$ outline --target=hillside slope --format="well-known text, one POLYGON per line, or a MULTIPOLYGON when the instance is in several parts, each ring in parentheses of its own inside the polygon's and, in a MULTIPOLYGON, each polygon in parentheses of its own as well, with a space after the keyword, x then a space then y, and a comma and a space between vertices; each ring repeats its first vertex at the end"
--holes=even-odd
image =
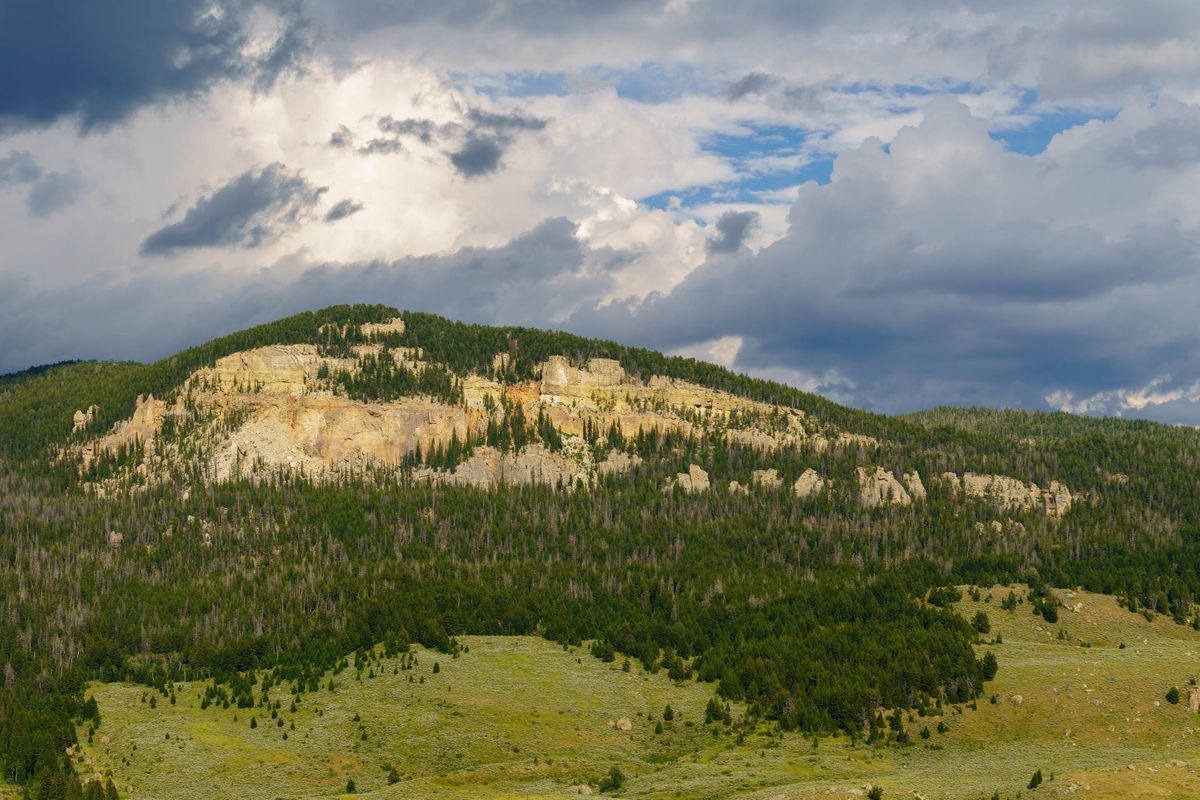
POLYGON ((1029 582, 1035 609, 1050 620, 1060 605, 1051 585, 1117 594, 1127 609, 1195 626, 1200 576, 1200 434, 1167 426, 965 410, 890 418, 842 407, 816 396, 695 361, 554 332, 469 325, 378 306, 343 306, 302 314, 218 339, 154 364, 73 362, 0 383, 0 633, 0 768, 18 784, 72 770, 62 753, 77 740, 73 723, 95 713, 82 690, 87 680, 131 680, 154 686, 203 678, 253 707, 255 675, 310 688, 349 651, 413 643, 453 655, 461 635, 534 635, 666 673, 673 681, 710 680, 722 697, 781 727, 899 743, 881 712, 981 698, 998 667, 973 648, 978 633, 953 607, 951 584, 1029 582))

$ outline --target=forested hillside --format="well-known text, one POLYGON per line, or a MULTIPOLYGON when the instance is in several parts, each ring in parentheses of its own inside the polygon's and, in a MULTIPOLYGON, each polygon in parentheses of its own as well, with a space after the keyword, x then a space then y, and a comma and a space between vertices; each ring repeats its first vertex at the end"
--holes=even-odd
MULTIPOLYGON (((712 365, 562 333, 469 325, 373 305, 310 312, 218 339, 156 363, 69 363, 0 382, 0 777, 18 784, 72 771, 62 753, 75 737, 72 720, 96 714, 82 689, 88 679, 130 679, 162 687, 175 680, 209 678, 252 705, 255 674, 263 670, 308 692, 346 654, 381 643, 400 650, 412 642, 452 652, 463 634, 538 634, 560 643, 590 642, 596 658, 632 658, 677 680, 701 679, 783 727, 894 739, 878 711, 972 701, 998 668, 974 654, 977 630, 953 611, 951 585, 1027 582, 1039 613, 1055 614, 1045 586, 1077 586, 1121 596, 1128 608, 1196 625, 1194 601, 1200 584, 1200 433, 1157 424, 948 408, 896 419, 850 409, 789 387, 741 376, 712 365), (314 376, 322 398, 380 404, 412 398, 459 413, 480 380, 521 397, 553 356, 581 366, 596 358, 618 361, 631 388, 657 376, 769 405, 770 412, 735 411, 716 423, 699 411, 640 408, 640 414, 673 414, 677 428, 631 430, 614 425, 569 436, 553 420, 493 395, 466 437, 452 431, 449 446, 409 450, 403 461, 322 475, 277 468, 216 479, 191 463, 204 437, 237 429, 243 415, 209 419, 196 400, 221 358, 266 346, 303 344, 343 367, 314 376), (518 454, 532 444, 560 454, 578 439, 593 457, 620 452, 628 466, 571 483, 464 485, 439 481, 476 449, 518 454), (1061 515, 963 493, 957 476, 977 473, 1069 488, 1074 501, 1061 515), (95 444, 151 395, 167 404, 152 462, 138 437, 109 452, 95 444), (918 472, 927 485, 907 503, 865 503, 861 475, 867 466, 900 480, 918 472), (679 478, 694 467, 705 474, 705 491, 686 491, 679 478), (749 425, 776 435, 770 448, 739 435, 749 425), (792 487, 810 470, 825 489, 802 495, 792 487), (809 438, 783 439, 788 424, 809 438)), ((261 386, 238 387, 252 398, 261 386)))

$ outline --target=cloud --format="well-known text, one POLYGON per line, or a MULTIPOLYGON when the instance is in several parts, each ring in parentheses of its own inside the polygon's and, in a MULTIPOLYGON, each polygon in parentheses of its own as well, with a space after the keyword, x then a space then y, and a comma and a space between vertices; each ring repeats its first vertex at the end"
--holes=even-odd
POLYGON ((962 401, 1046 406, 1046 396, 1134 398, 1160 376, 1152 395, 1175 398, 1128 412, 1187 417, 1198 335, 1184 301, 1195 297, 1200 168, 1200 5, 1179 0, 1012 0, 1003 12, 959 0, 752 0, 739 6, 700 0, 604 0, 594 3, 381 3, 371 0, 190 0, 155 9, 120 0, 93 10, 0 1, 0 74, 13 77, 0 90, 0 216, 13 221, 0 249, 0 288, 30 300, 101 289, 116 309, 131 340, 152 338, 156 320, 127 282, 204 298, 235 328, 311 296, 290 291, 325 274, 324 292, 385 292, 391 280, 444 313, 476 314, 426 268, 471 285, 458 293, 480 304, 475 284, 501 295, 512 316, 671 349, 738 341, 712 353, 740 367, 883 409, 962 401), (548 219, 571 220, 573 236, 541 234, 534 257, 562 257, 559 271, 522 272, 502 259, 548 219), (728 212, 760 214, 759 223, 738 233, 728 212), (171 271, 134 255, 143 242, 146 253, 173 256, 171 271), (921 111, 939 93, 953 93, 972 113, 941 102, 921 111), (277 162, 289 165, 270 182, 259 175, 277 162), (446 261, 461 250, 475 262, 446 261))
POLYGON ((119 122, 144 105, 196 95, 224 80, 249 80, 264 88, 299 61, 308 48, 303 25, 284 4, 238 0, 184 0, 162 3, 116 0, 99 5, 50 0, 25 3, 13 0, 0 6, 0 75, 6 76, 0 96, 0 132, 50 124, 64 117, 76 118, 84 131, 119 122))
POLYGON ((82 178, 75 172, 61 173, 53 172, 42 175, 32 184, 27 199, 27 206, 31 215, 40 218, 48 217, 76 201, 85 184, 82 178))
POLYGON ((9 184, 22 184, 32 182, 41 176, 42 170, 29 151, 16 151, 4 158, 0 159, 0 185, 9 184))
POLYGON ((1170 375, 1156 377, 1144 386, 1133 388, 1120 388, 1098 392, 1088 397, 1077 400, 1072 392, 1064 390, 1055 391, 1046 396, 1046 402, 1053 408, 1075 414, 1097 414, 1122 416, 1129 412, 1143 412, 1154 407, 1179 406, 1183 400, 1190 404, 1200 404, 1200 380, 1188 386, 1175 381, 1170 375))
POLYGON ((493 137, 471 137, 457 150, 449 153, 449 159, 457 171, 465 177, 477 177, 495 172, 499 167, 503 150, 498 140, 493 137))
POLYGON ((347 218, 359 212, 364 208, 363 204, 355 202, 351 199, 347 198, 338 202, 327 211, 324 218, 325 222, 330 223, 347 218))
POLYGON ((746 237, 759 222, 759 214, 754 211, 725 211, 714 224, 718 232, 707 240, 707 248, 709 253, 735 253, 739 251, 746 237))
MULTIPOLYGON (((1037 157, 1013 153, 989 136, 986 124, 955 99, 939 98, 929 104, 919 125, 903 129, 886 149, 877 141, 838 156, 829 185, 805 184, 790 212, 788 233, 759 251, 709 259, 670 292, 578 312, 569 325, 590 333, 613 334, 667 350, 735 336, 741 343, 734 366, 765 376, 839 374, 845 400, 892 412, 948 403, 1045 407, 1046 398, 1111 397, 1148 416, 1157 413, 1158 399, 1187 400, 1186 388, 1200 380, 1200 320, 1193 310, 1200 293, 1200 205, 1192 190, 1200 171, 1187 148, 1157 149, 1155 158, 1116 162, 1111 154, 1158 136, 1150 132, 1190 130, 1200 138, 1200 108, 1170 101, 1128 110, 1109 122, 1094 122, 1060 135, 1037 157), (1169 382, 1153 383, 1163 373, 1176 376, 1169 382)), ((1200 419, 1200 405, 1185 413, 1200 419)))
POLYGON ((58 360, 64 352, 76 357, 156 359, 216 336, 303 310, 339 303, 376 302, 414 310, 432 311, 462 320, 498 324, 543 324, 556 314, 567 315, 611 288, 614 271, 627 263, 628 254, 603 248, 593 249, 577 237, 577 225, 561 218, 549 219, 498 247, 466 247, 451 254, 349 264, 314 264, 295 258, 282 260, 270 268, 249 272, 202 268, 148 271, 136 277, 98 276, 81 285, 46 291, 0 272, 0 313, 5 335, 0 337, 0 373, 58 360))
POLYGON ((470 106, 455 120, 440 122, 427 118, 411 118, 397 119, 389 114, 374 120, 379 133, 358 145, 359 137, 346 125, 339 126, 330 137, 329 144, 337 149, 351 149, 361 155, 390 155, 408 152, 403 140, 408 140, 432 147, 450 147, 444 153, 459 175, 470 178, 493 174, 500 169, 503 155, 518 133, 542 131, 550 120, 516 111, 500 113, 470 106))
POLYGON ((289 171, 282 163, 273 163, 261 169, 248 171, 236 177, 211 194, 200 198, 184 215, 182 220, 163 227, 146 238, 141 247, 142 255, 168 255, 181 250, 216 246, 254 248, 271 241, 298 227, 308 217, 328 187, 315 186, 300 173, 289 171))
POLYGON ((754 71, 747 74, 727 86, 723 92, 724 97, 731 101, 737 101, 749 96, 761 95, 776 85, 778 78, 763 72, 754 71))
POLYGON ((29 151, 15 151, 0 161, 0 186, 28 186, 26 205, 28 212, 36 218, 46 218, 76 201, 86 182, 73 170, 65 173, 57 172, 45 172, 29 151))
POLYGON ((472 108, 468 110, 467 118, 471 125, 472 132, 477 133, 481 129, 488 129, 498 134, 503 134, 521 131, 536 131, 544 129, 548 123, 547 119, 527 115, 516 111, 505 114, 486 111, 478 108, 472 108))

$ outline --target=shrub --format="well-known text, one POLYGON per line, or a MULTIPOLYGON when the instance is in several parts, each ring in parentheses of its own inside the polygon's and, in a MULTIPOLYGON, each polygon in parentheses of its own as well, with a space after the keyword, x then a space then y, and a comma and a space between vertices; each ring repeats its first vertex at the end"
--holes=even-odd
POLYGON ((1167 691, 1165 697, 1168 702, 1172 704, 1179 704, 1181 697, 1178 687, 1171 686, 1167 691))
POLYGON ((599 783, 599 788, 601 792, 615 791, 621 788, 625 783, 625 776, 619 768, 613 766, 608 774, 599 783))
POLYGON ((982 677, 986 680, 990 680, 994 678, 998 670, 998 662, 993 652, 987 651, 982 660, 982 677))

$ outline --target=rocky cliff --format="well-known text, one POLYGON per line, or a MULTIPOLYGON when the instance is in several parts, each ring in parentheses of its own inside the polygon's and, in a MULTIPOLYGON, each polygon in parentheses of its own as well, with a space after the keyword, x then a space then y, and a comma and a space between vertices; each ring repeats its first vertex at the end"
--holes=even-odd
MULTIPOLYGON (((511 380, 508 353, 496 354, 489 374, 457 374, 429 359, 420 348, 394 346, 405 329, 402 319, 362 325, 353 345, 337 348, 313 344, 270 345, 233 353, 191 373, 170 398, 138 397, 133 414, 99 437, 77 445, 85 467, 100 455, 140 449, 139 476, 152 477, 183 458, 201 459, 206 478, 217 481, 294 469, 318 478, 372 469, 409 469, 415 478, 481 487, 498 483, 546 483, 570 488, 641 466, 641 458, 605 440, 611 430, 627 443, 642 434, 670 432, 686 439, 720 440, 767 456, 783 449, 816 457, 833 452, 871 453, 888 445, 871 437, 839 430, 800 411, 657 375, 632 377, 617 360, 596 357, 576 364, 563 355, 548 356, 530 380, 511 380), (386 400, 356 399, 344 387, 382 362, 415 377, 429 372, 452 375, 453 391, 436 396, 410 391, 386 400), (535 437, 503 445, 488 438, 499 428, 520 420, 544 426, 535 437), (429 459, 430 454, 454 452, 451 464, 429 459)), ((1044 488, 1008 476, 971 474, 942 476, 961 497, 986 499, 1001 510, 1038 511, 1057 518, 1071 508, 1072 494, 1055 481, 1044 488)), ((871 466, 855 469, 853 491, 861 507, 908 506, 925 501, 928 493, 919 473, 871 466)), ((666 491, 709 492, 714 485, 706 469, 693 464, 661 484, 666 491)), ((775 491, 785 484, 779 469, 773 467, 751 469, 748 480, 728 482, 729 492, 775 491)), ((804 468, 790 486, 794 497, 804 501, 826 492, 832 483, 811 467, 804 468)), ((74 414, 73 431, 86 431, 98 410, 94 406, 74 414)))

